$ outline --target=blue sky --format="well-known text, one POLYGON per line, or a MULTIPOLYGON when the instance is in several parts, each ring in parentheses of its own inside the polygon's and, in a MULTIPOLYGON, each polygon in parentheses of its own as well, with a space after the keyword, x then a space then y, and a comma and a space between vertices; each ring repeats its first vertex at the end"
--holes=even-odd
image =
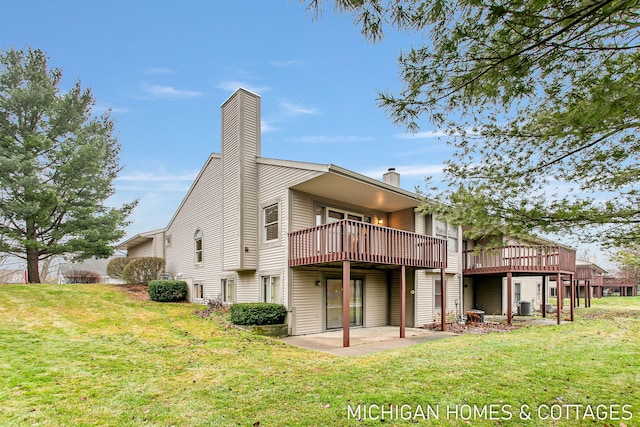
POLYGON ((424 121, 419 134, 411 135, 392 123, 376 102, 377 91, 397 91, 400 87, 397 58, 402 50, 423 42, 419 34, 388 33, 384 41, 374 44, 365 40, 349 14, 335 14, 330 0, 317 22, 298 0, 175 1, 121 0, 102 2, 24 0, 4 3, 0 40, 0 49, 31 47, 48 52, 51 65, 63 69, 63 88, 69 87, 78 79, 91 90, 97 101, 96 112, 111 108, 122 150, 120 159, 124 168, 116 182, 116 195, 109 200, 114 206, 137 198, 141 201, 132 216, 127 235, 166 226, 210 152, 220 152, 220 106, 239 86, 253 91, 262 97, 262 156, 267 157, 336 164, 377 179, 391 166, 401 174, 401 187, 413 191, 429 174, 440 180, 443 162, 452 152, 438 136, 440 131, 424 121))
POLYGON ((241 85, 262 97, 262 156, 334 164, 380 179, 389 166, 402 174, 401 185, 410 190, 423 183, 425 174, 438 174, 449 149, 432 134, 428 123, 423 129, 428 137, 409 137, 403 128, 393 125, 376 101, 377 91, 399 89, 397 58, 401 50, 421 40, 417 35, 391 34, 381 43, 371 44, 362 37, 351 16, 335 14, 328 0, 321 18, 316 21, 297 0, 171 1, 112 1, 104 2, 25 0, 3 4, 4 23, 0 28, 0 49, 29 46, 49 53, 51 65, 63 69, 63 87, 69 87, 78 79, 92 90, 100 110, 111 107, 122 149, 121 158, 124 169, 116 183, 117 194, 110 200, 115 204, 139 198, 140 203, 127 230, 128 235, 166 225, 210 152, 220 152, 220 105, 241 85))

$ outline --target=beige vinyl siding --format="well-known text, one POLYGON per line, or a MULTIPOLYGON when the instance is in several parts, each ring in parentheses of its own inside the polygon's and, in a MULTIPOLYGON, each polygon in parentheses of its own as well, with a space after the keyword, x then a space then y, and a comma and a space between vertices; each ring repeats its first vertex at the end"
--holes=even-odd
POLYGON ((384 326, 388 325, 388 310, 389 305, 388 296, 388 290, 386 273, 382 271, 367 272, 364 282, 364 303, 365 307, 364 321, 366 327, 371 327, 384 326))
MULTIPOLYGON (((416 328, 429 324, 440 322, 441 310, 435 308, 435 297, 434 288, 436 281, 440 281, 440 274, 435 273, 431 273, 427 272, 418 272, 416 280, 416 298, 420 299, 416 302, 416 328)), ((455 321, 456 315, 460 315, 462 308, 460 305, 461 297, 461 283, 460 278, 454 275, 446 274, 446 312, 448 321, 455 321), (458 300, 458 307, 456 307, 456 300, 458 300)))
MULTIPOLYGON (((278 271, 283 270, 281 281, 284 286, 282 294, 283 304, 288 307, 290 299, 289 279, 288 258, 288 234, 292 221, 300 221, 304 218, 312 221, 313 215, 313 202, 302 203, 299 210, 291 207, 300 205, 298 198, 301 193, 289 190, 290 184, 315 177, 319 172, 277 165, 259 164, 258 168, 259 184, 259 205, 257 209, 257 214, 259 219, 257 236, 261 239, 258 245, 259 256, 258 269, 262 272, 278 271), (263 214, 262 208, 274 203, 278 203, 279 225, 280 238, 277 242, 262 243, 263 214)), ((304 228, 310 227, 313 223, 309 223, 304 228)))
MULTIPOLYGON (((391 299, 390 303, 391 311, 391 326, 399 326, 400 322, 400 270, 393 270, 391 273, 391 279, 392 283, 391 288, 391 299)), ((414 289, 414 278, 412 273, 407 271, 406 276, 405 316, 405 323, 406 327, 414 327, 415 315, 415 296, 410 291, 414 289)))
POLYGON ((144 233, 143 236, 148 237, 148 240, 136 246, 127 249, 127 256, 131 258, 140 257, 165 257, 164 248, 164 241, 165 235, 163 230, 156 233, 144 233))
POLYGON ((258 178, 256 158, 260 155, 259 97, 243 90, 239 90, 222 106, 222 145, 223 173, 222 178, 224 207, 223 212, 224 238, 224 270, 255 270, 257 266, 257 230, 258 220, 255 214, 257 209, 258 178))
POLYGON ((389 227, 396 229, 412 232, 414 232, 415 228, 415 213, 413 209, 407 209, 399 211, 389 213, 388 216, 389 227))
POLYGON ((223 258, 223 269, 228 270, 233 270, 238 268, 240 264, 240 252, 241 238, 240 234, 241 216, 241 195, 240 186, 241 174, 239 145, 240 139, 238 128, 240 120, 239 116, 239 106, 237 102, 228 102, 222 108, 222 135, 223 171, 221 182, 223 189, 223 197, 222 201, 223 207, 223 245, 224 249, 223 258))
POLYGON ((323 332, 324 328, 324 314, 325 306, 323 293, 324 291, 324 286, 316 286, 316 281, 322 281, 323 277, 321 271, 295 270, 290 269, 290 273, 292 277, 291 281, 293 290, 291 311, 293 319, 291 323, 293 335, 300 335, 323 332))
POLYGON ((456 321, 456 316, 461 314, 462 307, 460 306, 461 300, 461 281, 460 276, 451 275, 447 275, 447 295, 446 308, 448 319, 448 321, 456 321), (456 308, 456 300, 458 304, 456 308))
MULTIPOLYGON (((241 267, 245 269, 257 269, 258 257, 259 216, 255 214, 258 207, 258 166, 256 159, 260 154, 260 97, 246 92, 242 94, 245 101, 242 105, 244 109, 242 129, 244 133, 242 164, 243 174, 242 189, 244 197, 243 204, 243 226, 242 232, 243 243, 240 256, 244 258, 241 267)), ((275 181, 270 184, 275 185, 275 181)))
POLYGON ((238 271, 236 277, 236 303, 256 302, 260 301, 259 296, 259 278, 255 271, 238 271))
POLYGON ((290 223, 291 231, 296 231, 301 230, 315 226, 314 205, 314 199, 308 194, 296 191, 291 191, 292 196, 291 199, 292 205, 290 223))
POLYGON ((154 240, 150 240, 128 249, 127 252, 127 257, 131 258, 142 257, 146 257, 153 256, 154 250, 154 240))
MULTIPOLYGON (((520 300, 527 301, 532 303, 532 309, 536 310, 540 309, 542 300, 537 298, 537 284, 542 285, 542 276, 514 276, 512 279, 512 297, 513 307, 512 305, 513 314, 517 314, 517 305, 518 301, 515 297, 516 283, 521 283, 521 296, 520 300)), ((503 300, 502 309, 503 313, 506 313, 507 309, 507 299, 506 288, 507 278, 503 277, 503 295, 502 302, 503 300)))
MULTIPOLYGON (((215 297, 220 294, 220 274, 222 270, 222 225, 220 220, 222 213, 221 160, 219 156, 211 156, 174 217, 165 234, 172 236, 172 244, 166 247, 166 270, 175 276, 182 272, 181 280, 204 281, 204 300, 215 297), (199 265, 195 263, 194 233, 198 228, 203 232, 203 262, 199 265)), ((189 295, 190 301, 192 290, 189 286, 189 295)))
POLYGON ((416 310, 416 326, 422 326, 433 322, 433 312, 434 298, 433 288, 434 278, 437 275, 431 273, 426 270, 419 270, 415 272, 415 288, 416 310))

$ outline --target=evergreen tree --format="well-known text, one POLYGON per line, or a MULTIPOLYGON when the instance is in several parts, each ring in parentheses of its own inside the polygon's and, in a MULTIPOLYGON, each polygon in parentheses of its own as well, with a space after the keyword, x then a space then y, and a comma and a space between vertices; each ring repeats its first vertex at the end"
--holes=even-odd
POLYGON ((62 73, 60 69, 49 68, 47 55, 39 50, 28 48, 23 50, 11 49, 0 53, 0 251, 27 260, 28 282, 40 283, 39 262, 52 256, 65 254, 77 260, 91 257, 106 258, 112 253, 111 244, 123 237, 127 218, 138 201, 115 208, 106 207, 105 202, 114 192, 113 181, 121 169, 119 162, 120 146, 114 134, 114 123, 108 112, 99 117, 92 117, 92 108, 95 103, 90 90, 81 88, 79 80, 64 94, 60 88, 62 73))

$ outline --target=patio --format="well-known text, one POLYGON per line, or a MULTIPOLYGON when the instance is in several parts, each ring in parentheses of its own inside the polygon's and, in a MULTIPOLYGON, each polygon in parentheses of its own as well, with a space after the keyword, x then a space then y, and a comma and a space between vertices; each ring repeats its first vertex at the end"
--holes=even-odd
POLYGON ((289 344, 307 349, 325 352, 339 356, 356 356, 369 354, 452 337, 457 335, 452 333, 415 328, 406 328, 406 338, 399 338, 398 326, 382 326, 384 327, 361 328, 350 328, 350 347, 343 347, 343 331, 339 329, 322 333, 282 338, 283 341, 289 344))

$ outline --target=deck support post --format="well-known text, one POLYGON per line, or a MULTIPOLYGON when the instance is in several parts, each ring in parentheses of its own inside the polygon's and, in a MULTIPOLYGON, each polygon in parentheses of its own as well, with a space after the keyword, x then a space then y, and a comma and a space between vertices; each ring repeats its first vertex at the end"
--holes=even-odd
POLYGON ((512 298, 512 273, 508 271, 507 276, 507 323, 508 325, 512 325, 512 307, 513 303, 512 298))
POLYGON ((574 280, 572 283, 576 282, 575 283, 576 288, 575 290, 576 294, 575 292, 576 307, 580 307, 580 280, 574 280))
POLYGON ((575 285, 574 277, 571 273, 570 276, 570 319, 573 323, 574 319, 574 314, 575 296, 576 292, 575 285))
POLYGON ((343 261, 342 287, 343 289, 342 315, 343 337, 343 347, 349 347, 350 345, 350 274, 350 261, 343 261))
POLYGON ((547 286, 548 276, 544 275, 543 274, 542 281, 542 293, 541 291, 542 305, 541 310, 543 319, 544 318, 546 318, 546 314, 547 286))
POLYGON ((556 312, 557 316, 557 324, 560 325, 561 321, 561 316, 562 306, 561 302, 563 297, 563 294, 562 289, 564 285, 563 284, 562 278, 560 273, 557 273, 556 278, 556 290, 557 308, 556 312))
POLYGON ((406 277, 405 275, 406 271, 406 266, 402 264, 400 274, 400 329, 399 334, 400 338, 405 338, 406 313, 406 277))
POLYGON ((440 299, 441 297, 441 331, 446 331, 446 281, 445 268, 441 268, 440 273, 440 285, 441 289, 440 290, 441 294, 440 299))

